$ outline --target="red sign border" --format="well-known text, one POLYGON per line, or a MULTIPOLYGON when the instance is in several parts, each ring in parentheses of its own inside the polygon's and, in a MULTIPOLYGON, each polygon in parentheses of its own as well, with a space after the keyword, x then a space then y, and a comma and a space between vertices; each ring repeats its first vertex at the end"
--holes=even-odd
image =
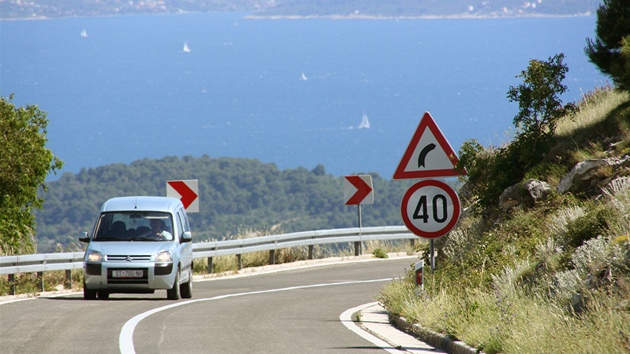
POLYGON ((437 180, 424 180, 415 184, 409 188, 403 197, 401 204, 401 215, 405 224, 409 230, 416 235, 424 238, 433 239, 444 236, 454 228, 458 221, 461 213, 461 204, 458 196, 454 189, 445 183, 437 180), (407 214, 407 205, 412 195, 419 189, 428 186, 437 187, 445 191, 450 196, 453 203, 453 216, 448 224, 440 230, 432 232, 423 231, 416 227, 409 218, 407 214))
POLYGON ((393 179, 410 179, 419 178, 442 177, 447 177, 465 175, 465 171, 461 171, 455 168, 459 160, 454 151, 437 125, 435 121, 429 112, 425 112, 393 176, 393 179), (427 170, 419 171, 405 171, 405 168, 409 162, 424 132, 427 128, 432 132, 440 146, 453 164, 453 169, 447 169, 427 170))

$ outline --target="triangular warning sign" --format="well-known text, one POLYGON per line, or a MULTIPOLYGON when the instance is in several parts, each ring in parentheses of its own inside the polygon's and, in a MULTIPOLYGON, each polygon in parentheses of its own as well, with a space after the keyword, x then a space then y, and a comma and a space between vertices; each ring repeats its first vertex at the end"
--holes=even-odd
POLYGON ((433 119, 429 112, 426 112, 421 120, 419 125, 412 138, 393 176, 394 179, 406 179, 455 176, 464 175, 465 171, 458 170, 455 167, 459 160, 452 148, 433 119))

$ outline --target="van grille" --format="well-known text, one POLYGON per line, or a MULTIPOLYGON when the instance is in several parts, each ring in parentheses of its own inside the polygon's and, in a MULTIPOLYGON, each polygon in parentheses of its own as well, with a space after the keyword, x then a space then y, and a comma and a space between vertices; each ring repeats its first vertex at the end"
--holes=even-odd
POLYGON ((106 255, 105 257, 106 261, 123 262, 143 262, 150 261, 151 259, 151 255, 106 255))

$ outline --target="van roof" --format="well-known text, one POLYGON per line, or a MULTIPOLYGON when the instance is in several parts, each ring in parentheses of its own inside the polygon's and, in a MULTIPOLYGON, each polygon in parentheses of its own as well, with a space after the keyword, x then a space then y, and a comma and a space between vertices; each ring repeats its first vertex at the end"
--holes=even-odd
POLYGON ((158 211, 176 211, 180 207, 184 208, 181 201, 175 198, 151 196, 127 196, 125 197, 118 197, 110 199, 102 205, 101 212, 114 211, 130 211, 135 210, 158 211))

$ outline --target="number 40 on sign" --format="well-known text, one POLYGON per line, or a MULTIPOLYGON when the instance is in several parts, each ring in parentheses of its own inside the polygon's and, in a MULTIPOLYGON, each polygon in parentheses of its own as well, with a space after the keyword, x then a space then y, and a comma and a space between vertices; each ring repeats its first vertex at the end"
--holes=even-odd
POLYGON ((424 180, 413 185, 406 193, 401 204, 401 215, 406 226, 415 234, 421 237, 432 239, 443 236, 453 229, 459 219, 461 206, 459 198, 456 192, 450 186, 443 182, 436 180, 424 180))

